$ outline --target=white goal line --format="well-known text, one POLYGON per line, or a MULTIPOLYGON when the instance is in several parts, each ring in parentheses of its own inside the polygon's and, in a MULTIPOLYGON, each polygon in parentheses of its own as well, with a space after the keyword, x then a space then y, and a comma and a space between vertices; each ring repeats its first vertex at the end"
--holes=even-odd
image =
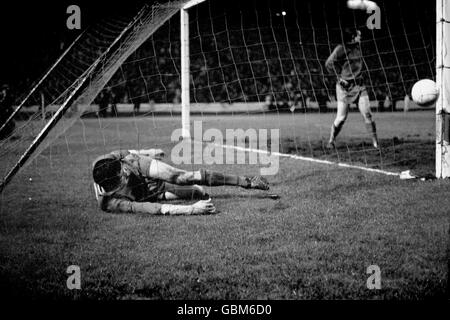
MULTIPOLYGON (((263 150, 251 148, 247 148, 236 146, 222 144, 212 143, 213 145, 221 147, 225 149, 232 149, 241 151, 258 153, 263 154, 271 155, 305 161, 323 164, 339 166, 345 168, 356 169, 368 172, 377 173, 389 176, 400 176, 400 173, 394 172, 378 169, 370 168, 362 166, 354 165, 345 163, 319 159, 315 158, 296 155, 277 152, 270 152, 266 150, 263 150)), ((201 143, 199 144, 207 143, 211 144, 211 142, 203 141, 199 141, 193 140, 194 143, 201 143)))

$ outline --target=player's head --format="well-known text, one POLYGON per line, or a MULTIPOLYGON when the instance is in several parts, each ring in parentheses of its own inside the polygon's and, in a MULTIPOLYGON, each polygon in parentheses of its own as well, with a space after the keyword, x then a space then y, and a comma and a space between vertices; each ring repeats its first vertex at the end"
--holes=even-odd
POLYGON ((94 165, 93 172, 93 178, 95 182, 99 185, 107 192, 111 192, 119 188, 121 184, 121 170, 122 166, 120 160, 109 158, 103 158, 96 161, 94 165))
POLYGON ((345 28, 343 34, 343 39, 345 44, 355 44, 360 42, 361 40, 361 31, 355 28, 345 28))

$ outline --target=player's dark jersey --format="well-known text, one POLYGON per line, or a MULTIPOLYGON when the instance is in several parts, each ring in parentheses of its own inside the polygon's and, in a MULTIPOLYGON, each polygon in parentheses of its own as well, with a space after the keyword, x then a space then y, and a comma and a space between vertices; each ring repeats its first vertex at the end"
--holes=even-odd
MULTIPOLYGON (((127 151, 122 150, 115 151, 97 158, 92 165, 94 165, 99 161, 105 159, 113 159, 121 161, 122 166, 121 175, 121 184, 114 190, 106 193, 101 187, 96 184, 94 186, 98 203, 101 209, 105 211, 114 212, 133 213, 141 211, 142 202, 154 202, 162 192, 164 185, 164 181, 147 178, 142 170, 148 170, 150 163, 153 160, 150 157, 133 154, 127 151)), ((160 205, 155 202, 154 207, 155 212, 159 210, 160 205)), ((146 211, 148 211, 149 204, 146 204, 146 211)))
POLYGON ((334 50, 326 61, 325 65, 329 72, 333 72, 340 78, 347 81, 355 80, 361 76, 363 64, 361 50, 359 44, 352 44, 344 47, 343 45, 338 45, 334 50))

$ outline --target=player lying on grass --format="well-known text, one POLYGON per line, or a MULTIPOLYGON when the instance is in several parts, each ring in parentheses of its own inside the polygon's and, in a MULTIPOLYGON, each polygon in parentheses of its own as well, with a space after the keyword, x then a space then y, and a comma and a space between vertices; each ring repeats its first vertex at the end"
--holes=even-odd
POLYGON ((248 189, 254 189, 269 190, 268 181, 259 176, 250 177, 225 174, 204 169, 196 171, 187 171, 175 168, 159 160, 165 155, 161 149, 115 151, 95 159, 93 166, 94 189, 99 206, 103 211, 118 213, 136 213, 174 215, 207 214, 215 213, 216 208, 201 185, 208 186, 238 186, 248 189), (161 204, 156 201, 173 200, 177 199, 200 200, 192 205, 161 204))
POLYGON ((344 29, 344 45, 338 45, 327 59, 325 65, 329 72, 335 73, 338 78, 336 86, 337 114, 331 129, 330 138, 328 143, 328 147, 335 148, 335 140, 342 128, 348 115, 349 107, 350 103, 357 103, 359 110, 363 116, 366 128, 372 138, 372 143, 375 148, 378 148, 378 142, 375 123, 372 119, 368 94, 363 82, 362 71, 363 64, 360 46, 361 32, 355 29, 344 29))

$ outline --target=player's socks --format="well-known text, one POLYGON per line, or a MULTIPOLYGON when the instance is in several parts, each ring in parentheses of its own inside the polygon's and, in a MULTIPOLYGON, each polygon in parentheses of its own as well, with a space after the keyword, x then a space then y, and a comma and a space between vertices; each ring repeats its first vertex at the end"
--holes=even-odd
POLYGON ((329 149, 330 148, 334 148, 335 146, 335 140, 338 135, 340 132, 342 128, 343 124, 340 124, 337 126, 333 123, 331 128, 330 137, 328 144, 329 149))
POLYGON ((209 186, 222 186, 227 185, 240 186, 244 187, 248 185, 248 183, 245 177, 235 175, 231 175, 213 171, 205 169, 200 170, 202 184, 209 186))
POLYGON ((378 149, 378 141, 376 129, 376 125, 374 121, 373 121, 369 123, 364 124, 366 125, 366 128, 369 134, 371 134, 372 138, 372 143, 374 147, 374 148, 378 149))
POLYGON ((202 184, 209 186, 222 186, 227 185, 240 186, 247 189, 254 189, 269 190, 269 185, 267 180, 262 177, 258 176, 248 177, 244 176, 230 175, 203 169, 200 170, 202 184))
POLYGON ((182 199, 199 199, 203 200, 209 198, 209 196, 206 192, 201 186, 197 185, 189 185, 183 186, 166 183, 165 186, 165 191, 173 194, 182 199))
POLYGON ((247 177, 245 178, 248 184, 247 186, 242 186, 247 189, 252 189, 269 190, 269 185, 268 181, 264 178, 260 176, 255 176, 251 177, 247 177))

